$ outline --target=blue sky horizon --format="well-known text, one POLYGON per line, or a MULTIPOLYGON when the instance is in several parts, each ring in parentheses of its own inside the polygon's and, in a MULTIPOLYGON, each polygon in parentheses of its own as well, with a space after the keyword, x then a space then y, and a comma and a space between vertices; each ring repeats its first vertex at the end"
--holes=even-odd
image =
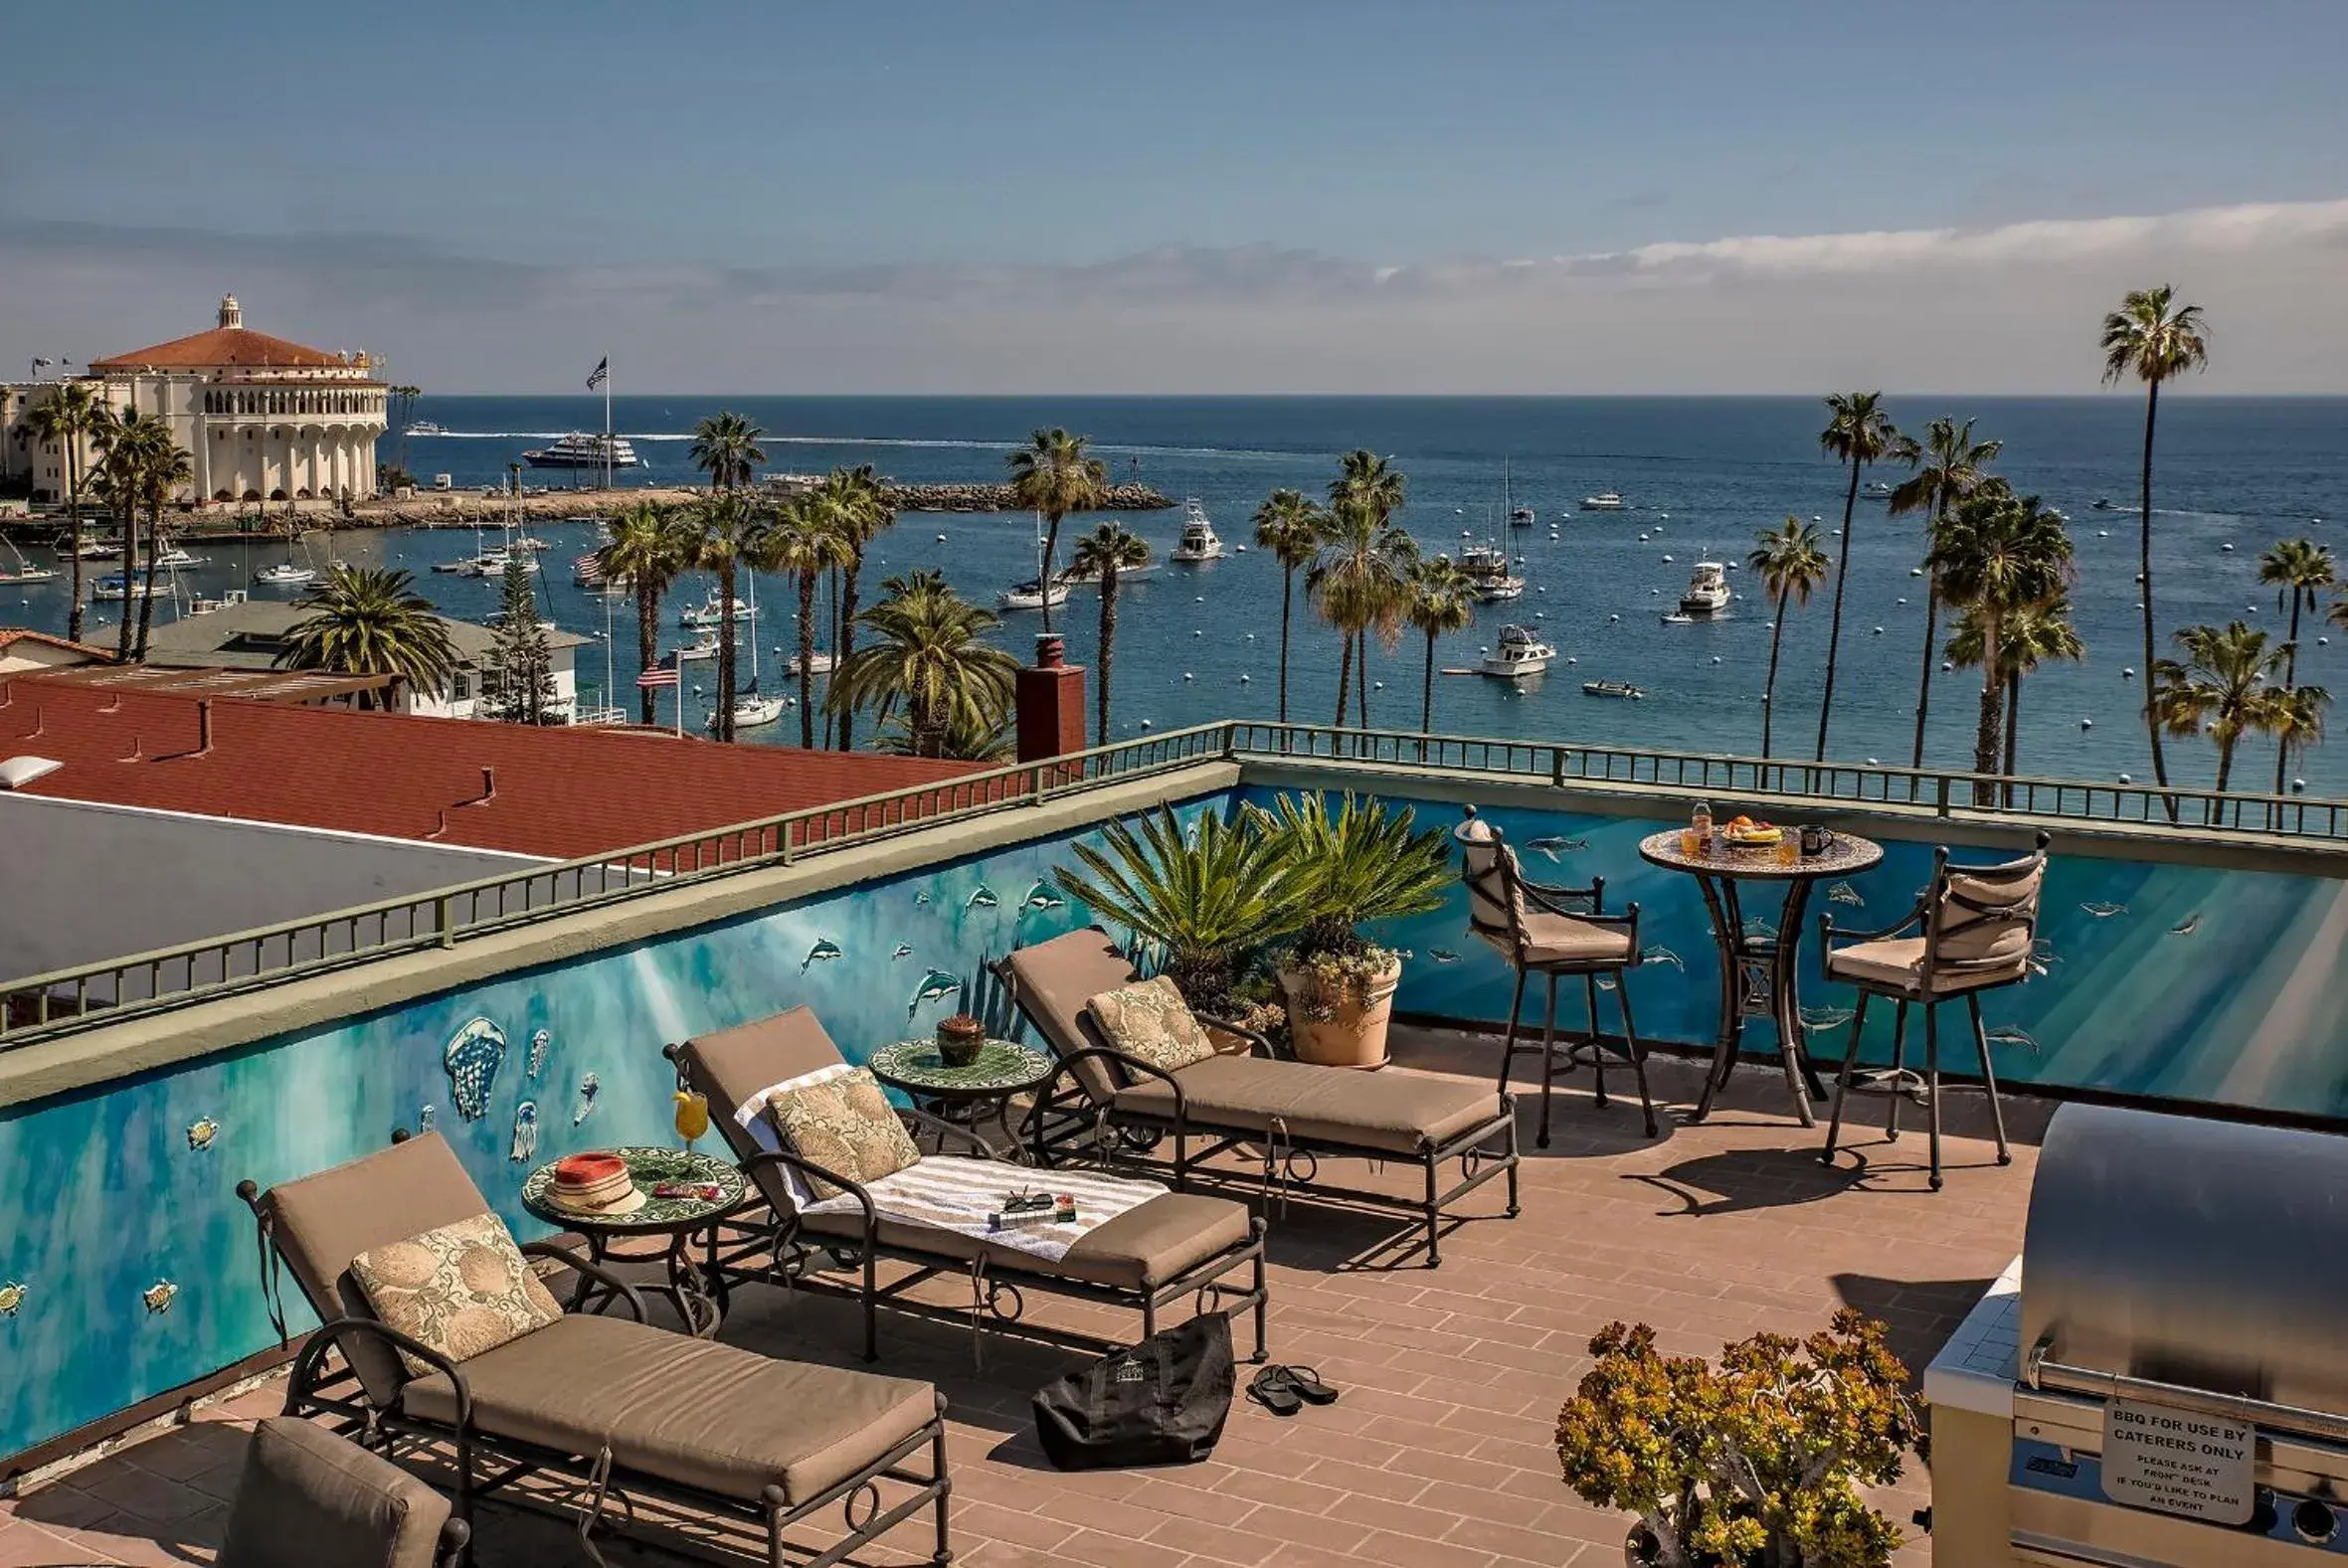
POLYGON ((1981 0, 1956 28, 1937 13, 1664 0, 1649 6, 1201 0, 1178 9, 896 3, 809 12, 705 3, 645 12, 599 0, 467 8, 420 0, 391 17, 260 0, 230 14, 160 6, 50 8, 13 19, 12 156, 0 167, 0 375, 43 355, 84 360, 198 330, 230 289, 263 331, 384 355, 397 377, 452 392, 564 392, 605 352, 635 390, 841 394, 1800 394, 1835 385, 1928 386, 1962 394, 2094 392, 2096 321, 2127 287, 2171 280, 2212 315, 2210 394, 2348 392, 2348 97, 2335 89, 2348 6, 2272 0, 2212 19, 2183 0, 1981 0))

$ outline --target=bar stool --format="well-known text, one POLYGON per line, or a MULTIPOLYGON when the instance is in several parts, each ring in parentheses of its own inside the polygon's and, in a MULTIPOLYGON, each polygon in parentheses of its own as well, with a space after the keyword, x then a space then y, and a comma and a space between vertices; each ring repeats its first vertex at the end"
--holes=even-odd
POLYGON ((1528 978, 1537 973, 1547 980, 1547 1001, 1540 1051, 1542 1084, 1536 1147, 1549 1145, 1550 1089, 1556 1074, 1587 1066, 1593 1069, 1597 1107, 1609 1105, 1603 1068, 1608 1047, 1599 1034, 1597 993, 1599 977, 1611 975, 1623 1022, 1624 1052, 1635 1074, 1649 1137, 1659 1134, 1645 1072, 1645 1051, 1636 1032, 1625 972, 1641 962, 1635 902, 1620 917, 1603 914, 1603 878, 1583 889, 1531 883, 1499 828, 1468 807, 1455 837, 1463 847, 1463 880, 1469 893, 1470 933, 1493 947, 1516 972, 1516 984, 1499 1077, 1499 1091, 1506 1096, 1515 1055, 1536 1049, 1530 1041, 1519 1041, 1519 1021, 1528 978), (1588 1032, 1582 1039, 1569 1041, 1560 1062, 1555 1041, 1558 979, 1578 975, 1584 979, 1588 1006, 1588 1032))
POLYGON ((1875 932, 1837 931, 1831 911, 1820 917, 1820 946, 1825 976, 1858 987, 1858 1005, 1837 1080, 1836 1098, 1821 1162, 1832 1165, 1847 1098, 1851 1093, 1888 1095, 1887 1138, 1897 1139, 1900 1096, 1918 1093, 1928 1111, 1930 1187, 1942 1188, 1939 1061, 1936 1019, 1939 1004, 1962 996, 1968 1009, 2001 1165, 2012 1162, 1979 998, 1982 993, 2028 978, 2051 836, 2040 832, 2032 855, 1992 865, 1951 866, 1945 846, 1936 851, 1932 880, 1912 910, 1894 926, 1875 932), (1896 1003, 1893 1063, 1889 1073, 1854 1073, 1870 1000, 1879 995, 1896 1003), (1925 1063, 1921 1080, 1903 1068, 1905 1022, 1911 1004, 1924 1011, 1925 1063), (1838 935, 1849 945, 1836 949, 1838 935))

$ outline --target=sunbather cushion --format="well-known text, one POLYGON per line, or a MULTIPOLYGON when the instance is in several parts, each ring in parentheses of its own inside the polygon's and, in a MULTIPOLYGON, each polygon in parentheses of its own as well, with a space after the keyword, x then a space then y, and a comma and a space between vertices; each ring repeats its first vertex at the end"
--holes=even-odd
POLYGON ((1216 1053, 1215 1046, 1169 976, 1160 976, 1094 995, 1087 1004, 1100 1031, 1113 1048, 1166 1072, 1176 1072, 1216 1053))
MULTIPOLYGON (((557 1320, 563 1309, 526 1265, 503 1221, 486 1212, 358 1254, 349 1265, 377 1317, 385 1324, 460 1363, 557 1320)), ((433 1365, 404 1348, 398 1354, 412 1376, 433 1372, 433 1365)))
MULTIPOLYGON (((1497 1090, 1471 1080, 1391 1069, 1370 1074, 1266 1058, 1217 1055, 1177 1074, 1191 1131, 1238 1130, 1268 1133, 1276 1121, 1298 1142, 1335 1142, 1416 1155, 1425 1143, 1439 1144, 1501 1116, 1497 1090)), ((1172 1086, 1153 1080, 1121 1091, 1115 1101, 1119 1112, 1172 1120, 1174 1102, 1172 1086)))
MULTIPOLYGON (((1123 953, 1099 931, 1082 930, 1012 952, 1002 963, 1018 1006, 1062 1058, 1103 1043, 1086 1005, 1090 997, 1132 981, 1133 968, 1123 953)), ((1106 1103, 1119 1087, 1099 1058, 1087 1058, 1070 1069, 1094 1102, 1106 1103)))
MULTIPOLYGON (((934 1419, 936 1392, 926 1383, 771 1357, 617 1317, 578 1314, 472 1359, 461 1368, 477 1429, 492 1435, 592 1457, 608 1444, 618 1466, 753 1502, 770 1482, 781 1485, 789 1503, 802 1503, 856 1473, 934 1419)), ((407 1413, 433 1423, 455 1420, 454 1388, 444 1374, 411 1382, 404 1395, 407 1413)))
MULTIPOLYGON (((772 1096, 767 1110, 784 1141, 804 1159, 863 1184, 911 1166, 919 1157, 918 1150, 869 1070, 858 1068, 831 1078, 806 1082, 772 1096)), ((805 1178, 816 1199, 828 1198, 843 1190, 834 1184, 809 1175, 805 1178)))
MULTIPOLYGON (((983 1255, 990 1270, 1076 1280, 1123 1289, 1141 1289, 1165 1283, 1247 1239, 1250 1233, 1247 1209, 1227 1199, 1168 1192, 1122 1214, 1080 1237, 1059 1262, 1048 1262, 999 1243, 984 1242, 947 1230, 879 1219, 876 1237, 883 1246, 924 1253, 963 1264, 983 1255)), ((864 1227, 860 1208, 856 1213, 834 1212, 802 1215, 801 1226, 807 1234, 860 1241, 864 1227)))

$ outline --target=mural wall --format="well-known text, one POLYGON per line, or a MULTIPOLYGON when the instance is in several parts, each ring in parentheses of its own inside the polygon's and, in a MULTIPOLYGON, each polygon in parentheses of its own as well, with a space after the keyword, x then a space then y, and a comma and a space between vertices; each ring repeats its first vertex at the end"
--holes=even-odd
MULTIPOLYGON (((939 1016, 966 1007, 1005 1030, 1010 1011, 984 966, 1009 950, 1088 923, 1049 883, 1053 866, 1073 862, 1060 839, 934 867, 573 962, 526 972, 70 1097, 0 1113, 0 1457, 16 1453, 274 1344, 260 1289, 251 1216, 233 1190, 247 1176, 266 1186, 382 1148, 395 1129, 437 1128, 452 1143, 493 1205, 524 1240, 548 1231, 517 1204, 521 1180, 532 1164, 588 1147, 674 1141, 666 1043, 807 1002, 851 1057, 932 1028, 939 1016)), ((287 1282, 298 1328, 313 1321, 287 1282)), ((1227 804, 1215 795, 1182 807, 1186 814, 1227 804)))

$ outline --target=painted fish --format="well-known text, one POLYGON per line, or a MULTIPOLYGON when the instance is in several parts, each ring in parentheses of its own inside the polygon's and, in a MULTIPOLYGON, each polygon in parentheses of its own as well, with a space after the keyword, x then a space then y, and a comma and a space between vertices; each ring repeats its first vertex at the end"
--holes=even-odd
POLYGON ((595 1109, 601 1090, 600 1080, 597 1074, 588 1071, 581 1079, 575 1104, 573 1126, 577 1127, 584 1123, 595 1109))
POLYGON ((803 960, 800 972, 804 975, 813 964, 835 960, 843 956, 842 951, 836 944, 826 939, 819 939, 811 947, 803 960))
POLYGON ((1450 950, 1437 948, 1429 950, 1429 956, 1437 964, 1449 964, 1459 961, 1459 954, 1450 950))
POLYGON ((1742 933, 1747 938, 1775 939, 1779 934, 1774 924, 1764 917, 1758 916, 1744 917, 1742 924, 1742 933))
POLYGON ((2039 1043, 2027 1032, 2016 1026, 2001 1026, 1985 1030, 1985 1038, 1992 1044, 2014 1046, 2035 1054, 2040 1050, 2039 1043))
POLYGON ((1022 902, 1021 911, 1027 913, 1042 913, 1065 908, 1065 902, 1048 884, 1039 880, 1031 888, 1022 902))
POLYGON ((1641 957, 1642 962, 1655 962, 1667 964, 1685 972, 1686 966, 1683 958, 1674 951, 1663 945, 1652 945, 1642 950, 1641 957))
POLYGON ((914 901, 917 907, 930 906, 933 901, 932 895, 927 888, 917 890, 914 896, 914 901))
POLYGON ((908 1020, 912 1018, 925 1003, 959 993, 964 982, 956 976, 936 968, 929 968, 908 1003, 908 1020))
POLYGON ((538 1132, 538 1113, 535 1101, 522 1101, 515 1111, 508 1160, 514 1163, 528 1163, 535 1157, 538 1132))
POLYGON ((1551 835, 1528 840, 1527 848, 1543 856, 1552 863, 1558 861, 1561 855, 1586 851, 1590 845, 1587 839, 1578 837, 1571 838, 1551 835))
POLYGON ((178 1287, 167 1280, 159 1280, 142 1293, 142 1302, 150 1313, 158 1314, 167 1312, 179 1293, 178 1287))
POLYGON ((2170 935, 2182 937, 2194 935, 2200 923, 2201 917, 2200 912, 2195 912, 2170 929, 2170 935))
POLYGON ((2083 902, 2078 906, 2080 910, 2096 920, 2103 920, 2127 914, 2126 905, 2103 902, 2083 902))
POLYGON ((191 1123, 186 1130, 186 1137, 190 1150, 201 1151, 209 1148, 219 1133, 220 1126, 213 1118, 205 1117, 191 1123))
POLYGON ((973 909, 993 910, 999 908, 999 900, 993 890, 985 884, 981 884, 970 896, 965 905, 966 911, 973 909))
POLYGON ((462 1119, 467 1122, 477 1121, 484 1115, 496 1077, 506 1053, 507 1039, 501 1028, 487 1018, 475 1018, 462 1025, 444 1051, 444 1066, 451 1083, 452 1094, 462 1119))
POLYGON ((551 1044, 551 1032, 545 1029, 540 1029, 534 1032, 529 1043, 526 1065, 527 1077, 535 1081, 540 1077, 547 1060, 551 1044))
POLYGON ((892 962, 913 956, 915 949, 909 944, 899 943, 891 954, 892 962))
POLYGON ((0 1284, 0 1317, 13 1317, 19 1312, 30 1293, 30 1287, 21 1282, 9 1281, 0 1284))
POLYGON ((1802 1007, 1799 1011, 1800 1020, 1805 1029, 1822 1032, 1832 1031, 1850 1023, 1856 1015, 1853 1009, 1829 1006, 1802 1007))
POLYGON ((1614 976, 1609 975, 1599 977, 1596 981, 1597 987, 1601 990, 1612 992, 1618 988, 1618 983, 1614 976))
POLYGON ((1839 881, 1829 886, 1826 896, 1830 903, 1864 908, 1865 903, 1863 895, 1848 881, 1839 881))
POLYGON ((417 1131, 419 1135, 433 1132, 436 1126, 437 1110, 435 1106, 428 1104, 420 1109, 417 1131))

